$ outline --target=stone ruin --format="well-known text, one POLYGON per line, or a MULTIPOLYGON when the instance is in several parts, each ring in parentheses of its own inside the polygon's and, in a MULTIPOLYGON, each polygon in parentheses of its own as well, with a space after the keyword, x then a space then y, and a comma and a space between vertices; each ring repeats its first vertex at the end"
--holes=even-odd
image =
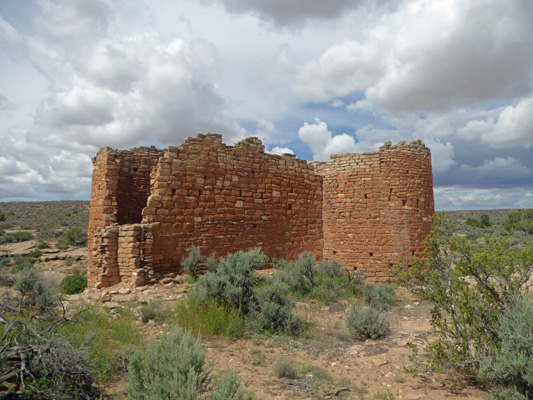
POLYGON ((393 145, 388 141, 375 152, 332 155, 329 162, 307 162, 287 153, 281 156, 264 153, 262 142, 256 138, 247 138, 231 146, 223 145, 221 135, 208 133, 185 139, 185 144, 163 150, 148 146, 127 150, 102 148, 94 159, 89 227, 88 280, 91 287, 102 288, 121 282, 134 286, 149 284, 170 273, 181 273, 181 262, 194 244, 204 256, 221 257, 233 252, 259 247, 270 258, 296 259, 301 252, 308 250, 319 259, 334 258, 352 270, 359 269, 372 281, 389 281, 388 264, 406 263, 423 250, 423 241, 430 231, 434 207, 430 150, 419 140, 393 145))

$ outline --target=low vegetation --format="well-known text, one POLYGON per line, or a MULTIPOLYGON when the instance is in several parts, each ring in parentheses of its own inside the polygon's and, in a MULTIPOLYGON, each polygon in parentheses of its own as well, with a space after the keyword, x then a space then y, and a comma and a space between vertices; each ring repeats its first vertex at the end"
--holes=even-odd
POLYGON ((65 310, 58 311, 59 300, 55 292, 42 278, 35 268, 27 267, 19 273, 14 283, 14 287, 18 292, 16 297, 4 297, 1 302, 0 319, 2 326, 0 341, 0 383, 10 382, 23 398, 61 398, 84 399, 94 398, 95 391, 93 386, 94 376, 90 361, 83 349, 74 345, 72 341, 57 334, 56 330, 62 325, 67 323, 76 316, 67 316, 65 310))
POLYGON ((510 213, 507 217, 505 223, 504 228, 507 232, 518 231, 522 232, 529 235, 533 235, 533 209, 528 209, 524 210, 520 210, 510 213))
POLYGON ((350 332, 355 339, 363 340, 368 338, 375 339, 388 335, 391 331, 388 319, 376 309, 359 304, 352 304, 349 308, 346 317, 346 323, 350 332))
POLYGON ((87 278, 78 272, 72 275, 69 275, 62 279, 60 286, 61 292, 65 294, 70 295, 77 294, 83 292, 87 286, 87 278))
POLYGON ((138 351, 131 358, 129 365, 129 377, 127 391, 131 399, 138 400, 150 399, 155 400, 187 400, 192 399, 231 400, 248 400, 253 398, 252 394, 245 390, 236 373, 228 372, 222 375, 214 387, 209 388, 211 369, 206 363, 200 340, 194 338, 190 331, 184 331, 179 328, 173 328, 169 334, 162 334, 159 341, 148 343, 144 351, 138 351))
MULTIPOLYGON (((398 302, 395 285, 365 283, 364 274, 348 270, 333 259, 319 262, 307 251, 295 261, 270 260, 276 271, 270 275, 257 272, 269 261, 260 249, 232 254, 221 260, 205 259, 195 247, 182 262, 190 276, 191 289, 188 296, 172 304, 155 299, 145 302, 134 299, 113 312, 96 307, 65 306, 64 295, 78 293, 86 288, 86 279, 79 273, 67 276, 58 286, 43 278, 36 267, 44 252, 58 243, 59 247, 82 246, 86 243, 85 203, 72 201, 71 208, 49 213, 42 208, 18 209, 2 202, 0 244, 38 238, 38 248, 22 256, 0 257, 3 284, 13 287, 0 301, 0 384, 10 388, 9 399, 80 399, 99 398, 101 385, 119 376, 128 380, 127 390, 131 399, 252 399, 235 370, 214 374, 204 355, 199 337, 224 344, 243 338, 243 343, 258 342, 246 354, 250 368, 268 368, 271 377, 293 388, 312 387, 311 381, 330 389, 342 387, 353 391, 362 398, 393 399, 392 391, 378 391, 368 398, 365 386, 337 380, 331 366, 339 362, 333 349, 326 363, 317 361, 318 346, 313 347, 313 358, 296 361, 290 357, 268 353, 276 346, 307 349, 314 340, 331 349, 338 343, 357 347, 367 339, 378 340, 391 334, 390 316, 403 308, 398 302), (309 306, 338 311, 330 328, 316 327, 308 316, 309 306), (154 341, 154 330, 166 332, 154 341), (48 221, 30 215, 47 214, 48 221), (153 339, 145 344, 146 335, 153 339)), ((422 301, 430 304, 432 329, 425 345, 408 344, 413 350, 408 371, 414 374, 452 371, 462 373, 469 383, 486 390, 487 400, 530 399, 533 393, 533 302, 525 289, 533 268, 532 226, 533 210, 494 212, 460 212, 437 216, 425 253, 406 270, 397 270, 398 284, 404 285, 422 301)))
POLYGON ((203 261, 204 260, 196 246, 192 246, 187 257, 183 258, 181 263, 185 271, 189 273, 193 281, 197 279, 199 275, 200 266, 203 261))
POLYGON ((83 246, 87 244, 87 232, 82 229, 83 228, 77 227, 72 227, 63 233, 60 238, 58 244, 63 247, 66 248, 70 246, 83 246))
POLYGON ((26 231, 10 232, 12 233, 4 232, 6 231, 0 229, 0 244, 13 243, 22 242, 32 240, 35 236, 31 233, 26 231))
POLYGON ((430 353, 430 359, 420 365, 427 370, 444 370, 452 368, 462 372, 471 380, 490 389, 492 398, 503 398, 501 393, 517 395, 512 398, 527 398, 533 391, 530 378, 533 374, 533 360, 530 351, 523 352, 524 345, 528 345, 526 338, 520 338, 518 333, 531 332, 531 318, 525 315, 533 306, 531 298, 524 292, 525 284, 531 276, 533 264, 533 247, 517 250, 504 238, 485 237, 482 242, 473 242, 454 234, 456 227, 444 219, 444 215, 437 214, 431 235, 426 240, 427 250, 409 270, 399 273, 400 280, 433 305, 431 313, 433 330, 438 339, 427 343, 425 349, 430 353), (511 360, 521 360, 514 366, 511 360))
POLYGON ((77 227, 83 230, 87 229, 89 214, 89 202, 85 201, 51 201, 49 202, 10 202, 0 203, 0 210, 4 215, 5 221, 0 223, 0 229, 7 229, 22 230, 25 228, 30 228, 36 231, 36 236, 42 240, 48 240, 55 239, 62 235, 67 229, 77 227))

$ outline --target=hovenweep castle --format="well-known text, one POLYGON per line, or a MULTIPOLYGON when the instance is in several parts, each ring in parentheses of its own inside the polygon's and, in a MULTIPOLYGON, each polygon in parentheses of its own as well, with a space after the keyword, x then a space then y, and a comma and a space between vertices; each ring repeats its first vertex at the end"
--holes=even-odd
POLYGON ((334 258, 349 268, 363 270, 369 280, 384 281, 389 279, 387 265, 408 261, 423 250, 423 241, 430 231, 434 208, 430 150, 418 140, 409 143, 401 142, 395 145, 387 142, 375 152, 332 155, 330 162, 307 162, 287 154, 280 156, 265 153, 263 144, 258 138, 247 138, 230 146, 223 144, 221 135, 208 133, 189 138, 179 146, 161 150, 154 147, 143 147, 127 150, 101 149, 93 160, 94 165, 90 209, 88 271, 89 284, 94 287, 106 287, 121 282, 137 286, 153 282, 168 273, 182 271, 181 261, 193 245, 198 247, 202 255, 220 257, 232 252, 260 247, 267 256, 292 260, 307 249, 320 259, 334 258))

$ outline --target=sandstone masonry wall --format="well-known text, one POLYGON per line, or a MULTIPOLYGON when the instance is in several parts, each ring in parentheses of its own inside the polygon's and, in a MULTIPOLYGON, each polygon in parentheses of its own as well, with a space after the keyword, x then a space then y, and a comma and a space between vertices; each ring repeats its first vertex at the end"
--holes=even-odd
POLYGON ((150 192, 150 175, 155 172, 159 158, 163 155, 163 151, 152 146, 120 151, 107 147, 101 149, 93 160, 93 172, 88 233, 88 280, 106 287, 122 280, 118 262, 118 224, 124 224, 134 222, 141 222, 142 210, 145 206, 150 192))
POLYGON ((324 248, 323 255, 326 259, 332 257, 350 268, 364 270, 370 280, 387 282, 390 278, 387 265, 403 262, 408 264, 413 256, 419 255, 423 248, 422 242, 429 233, 434 212, 431 161, 430 151, 419 140, 408 144, 401 142, 397 145, 393 146, 388 142, 376 152, 334 155, 328 163, 315 163, 317 173, 324 176, 323 193, 324 248))
POLYGON ((378 152, 337 155, 328 163, 308 163, 289 155, 277 156, 264 153, 264 146, 257 138, 248 138, 231 146, 222 145, 221 135, 205 134, 186 139, 184 144, 162 151, 152 147, 120 151, 102 148, 93 161, 94 165, 89 236, 88 278, 90 286, 105 287, 120 281, 135 285, 153 282, 168 272, 180 272, 182 259, 193 245, 199 247, 202 254, 220 257, 232 252, 260 246, 269 257, 295 259, 302 251, 309 250, 319 259, 334 257, 349 267, 363 269, 372 280, 388 280, 385 265, 408 259, 422 250, 422 241, 429 232, 433 210, 431 163, 429 150, 419 141, 392 146, 387 142, 378 152))

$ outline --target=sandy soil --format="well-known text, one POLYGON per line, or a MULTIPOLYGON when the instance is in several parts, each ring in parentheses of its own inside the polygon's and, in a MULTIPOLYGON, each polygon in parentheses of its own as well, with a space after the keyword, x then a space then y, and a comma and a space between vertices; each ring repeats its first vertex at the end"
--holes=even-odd
MULTIPOLYGON (((423 344, 426 333, 430 328, 429 317, 429 306, 421 302, 411 293, 400 288, 398 295, 400 302, 388 313, 392 327, 392 334, 384 339, 376 340, 356 341, 351 338, 344 322, 344 314, 349 303, 345 301, 326 305, 316 302, 296 303, 295 311, 305 319, 308 327, 299 339, 282 336, 251 336, 234 341, 219 337, 203 337, 202 341, 208 361, 213 367, 215 376, 221 371, 228 369, 237 370, 257 399, 346 399, 423 400, 483 399, 483 392, 467 385, 458 377, 444 375, 410 376, 403 368, 410 365, 408 342, 423 344), (275 371, 280 360, 291 364, 298 372, 296 379, 280 378, 275 371)), ((71 296, 66 302, 73 303, 86 301, 100 303, 107 309, 122 307, 134 299, 140 303, 158 298, 170 307, 186 295, 190 287, 183 278, 170 276, 157 285, 141 288, 131 289, 120 285, 100 291, 90 290, 81 295, 71 296)), ((43 252, 42 262, 35 265, 57 281, 75 269, 85 272, 87 248, 56 252, 43 252), (64 262, 72 258, 72 263, 64 262)), ((126 381, 122 379, 102 387, 105 394, 127 399, 124 389, 126 381)), ((144 325, 139 321, 142 330, 150 337, 154 337, 170 327, 151 323, 144 325)), ((30 252, 35 243, 27 243, 19 246, 2 247, 10 254, 30 252)))
MULTIPOLYGON (((237 370, 246 383, 247 388, 255 393, 256 399, 346 399, 423 400, 483 399, 483 392, 465 384, 460 377, 442 374, 413 377, 403 369, 411 364, 408 357, 411 352, 406 345, 408 341, 423 345, 426 332, 430 329, 429 316, 429 305, 419 302, 415 296, 400 288, 398 292, 400 302, 388 313, 392 326, 392 334, 384 339, 360 341, 352 340, 344 322, 345 310, 349 303, 343 302, 326 305, 314 302, 296 304, 295 311, 307 321, 308 328, 300 338, 293 338, 282 336, 269 337, 260 335, 243 338, 234 341, 219 337, 203 337, 202 341, 207 358, 214 370, 213 376, 227 369, 237 370), (297 379, 279 378, 275 372, 277 363, 282 359, 291 362, 298 372, 297 379)), ((170 305, 188 291, 188 284, 182 283, 166 288, 162 285, 121 295, 118 288, 110 292, 111 301, 118 304, 134 295, 139 301, 160 298, 170 305)), ((125 381, 119 381, 105 387, 106 393, 118 395, 126 400, 124 391, 125 381)), ((142 328, 153 337, 169 327, 149 324, 142 328)))

